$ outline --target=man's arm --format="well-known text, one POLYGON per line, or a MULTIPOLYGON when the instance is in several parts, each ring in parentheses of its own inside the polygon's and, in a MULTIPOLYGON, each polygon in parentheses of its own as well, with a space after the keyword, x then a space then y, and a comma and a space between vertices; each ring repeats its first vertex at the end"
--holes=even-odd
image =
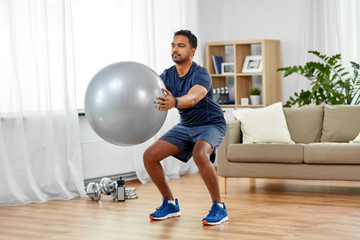
POLYGON ((157 100, 161 100, 154 103, 159 104, 155 106, 160 110, 168 110, 176 106, 177 103, 177 108, 188 108, 193 106, 206 96, 207 92, 208 92, 206 88, 200 85, 195 85, 189 90, 187 94, 181 97, 178 97, 175 99, 171 92, 166 89, 163 89, 166 95, 165 97, 157 97, 157 100))

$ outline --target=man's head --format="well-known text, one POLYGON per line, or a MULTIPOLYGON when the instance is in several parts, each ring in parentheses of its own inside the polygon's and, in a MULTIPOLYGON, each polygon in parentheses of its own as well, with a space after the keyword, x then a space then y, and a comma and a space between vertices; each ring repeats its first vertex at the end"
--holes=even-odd
POLYGON ((195 53, 197 46, 197 39, 195 35, 190 32, 192 31, 186 30, 181 30, 174 33, 174 35, 172 45, 172 58, 175 63, 181 63, 187 61, 192 61, 192 59, 195 53))
POLYGON ((196 50, 197 46, 197 38, 191 31, 187 30, 181 30, 179 31, 178 31, 174 33, 174 37, 172 38, 174 38, 179 35, 182 35, 187 37, 191 46, 191 48, 195 48, 196 50))

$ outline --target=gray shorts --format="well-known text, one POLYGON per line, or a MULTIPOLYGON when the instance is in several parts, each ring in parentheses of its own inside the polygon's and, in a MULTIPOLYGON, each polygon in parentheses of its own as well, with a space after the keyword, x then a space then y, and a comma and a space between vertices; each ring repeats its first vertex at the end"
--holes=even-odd
POLYGON ((180 124, 176 125, 161 137, 160 139, 164 140, 178 147, 181 151, 181 153, 172 156, 186 163, 192 156, 192 152, 196 142, 200 140, 207 141, 215 150, 211 155, 210 160, 213 164, 215 160, 216 152, 216 148, 220 145, 224 138, 226 130, 226 124, 220 123, 219 124, 198 126, 192 127, 187 127, 180 124))

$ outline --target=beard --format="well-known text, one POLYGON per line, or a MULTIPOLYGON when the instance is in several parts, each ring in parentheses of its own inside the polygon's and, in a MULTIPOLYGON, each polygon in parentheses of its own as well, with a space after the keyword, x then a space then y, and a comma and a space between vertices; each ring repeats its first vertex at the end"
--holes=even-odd
POLYGON ((175 63, 180 64, 178 63, 182 63, 188 60, 188 58, 183 58, 180 54, 176 53, 173 53, 172 55, 172 59, 175 63))
POLYGON ((182 59, 180 54, 174 53, 172 55, 172 59, 175 63, 179 63, 183 62, 183 59, 182 59))

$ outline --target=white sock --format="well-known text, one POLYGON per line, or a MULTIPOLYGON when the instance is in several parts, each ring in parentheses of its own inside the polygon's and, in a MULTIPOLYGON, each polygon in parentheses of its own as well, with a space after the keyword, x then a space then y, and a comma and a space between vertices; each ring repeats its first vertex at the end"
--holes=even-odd
POLYGON ((224 208, 222 203, 220 204, 221 203, 217 203, 219 207, 220 206, 222 208, 224 208))
POLYGON ((168 203, 170 203, 174 205, 176 205, 175 200, 168 200, 168 203))

